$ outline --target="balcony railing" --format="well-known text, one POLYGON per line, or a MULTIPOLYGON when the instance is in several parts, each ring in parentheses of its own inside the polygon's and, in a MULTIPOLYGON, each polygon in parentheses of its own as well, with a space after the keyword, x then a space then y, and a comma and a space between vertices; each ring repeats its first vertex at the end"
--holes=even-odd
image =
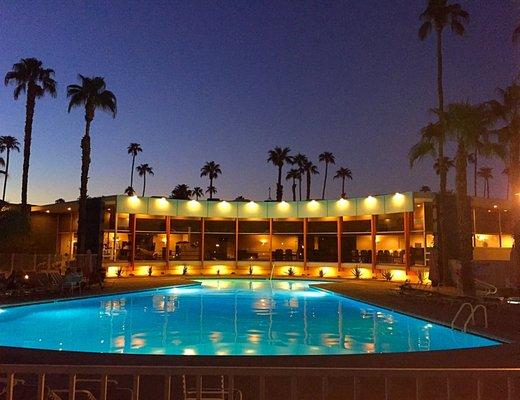
POLYGON ((440 399, 492 399, 511 400, 520 398, 520 368, 353 368, 240 366, 129 366, 31 365, 4 365, 0 366, 0 398, 10 400, 31 398, 42 400, 50 398, 75 400, 82 398, 107 400, 127 398, 131 400, 158 399, 170 400, 177 399, 214 399, 234 400, 238 399, 267 400, 283 399, 287 400, 340 398, 357 400, 368 399, 405 399, 426 400, 431 398, 440 399), (218 388, 207 388, 207 381, 217 382, 218 388), (462 385, 466 394, 459 392, 462 385))

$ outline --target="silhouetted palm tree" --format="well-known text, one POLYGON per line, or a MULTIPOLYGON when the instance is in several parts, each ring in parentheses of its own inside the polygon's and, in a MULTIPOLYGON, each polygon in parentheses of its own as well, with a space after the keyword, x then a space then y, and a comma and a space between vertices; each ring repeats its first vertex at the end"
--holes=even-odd
POLYGON ((32 135, 32 128, 35 109, 36 99, 42 97, 47 93, 56 98, 56 83, 54 79, 54 70, 43 68, 42 62, 35 58, 26 58, 13 65, 12 70, 6 73, 4 82, 6 86, 11 82, 15 84, 14 99, 17 100, 22 92, 27 92, 26 103, 26 111, 24 135, 22 180, 21 197, 21 204, 25 211, 27 211, 27 203, 28 181, 30 158, 32 135))
POLYGON ((209 199, 212 199, 214 194, 218 193, 216 187, 210 185, 210 186, 207 187, 206 192, 207 193, 209 193, 209 199))
POLYGON ((431 192, 431 188, 428 186, 424 185, 423 187, 422 185, 420 191, 424 193, 428 193, 431 192))
POLYGON ((132 156, 131 173, 130 187, 133 187, 133 182, 135 163, 135 159, 139 152, 143 152, 140 144, 138 143, 130 143, 130 144, 127 148, 127 150, 128 154, 132 156))
MULTIPOLYGON (((457 3, 449 4, 447 0, 429 0, 426 9, 420 14, 420 18, 423 22, 418 32, 420 40, 425 40, 433 29, 435 31, 436 37, 437 79, 437 88, 439 117, 442 118, 444 110, 443 65, 443 34, 444 28, 450 26, 453 32, 458 35, 463 35, 465 31, 464 24, 468 22, 469 18, 469 14, 457 3)), ((447 168, 440 164, 439 194, 437 203, 439 227, 435 242, 438 252, 439 268, 435 265, 431 265, 432 275, 436 275, 433 270, 437 269, 439 274, 439 283, 452 284, 448 271, 447 239, 445 236, 447 222, 445 216, 445 201, 447 185, 447 168)), ((445 159, 444 150, 445 140, 444 123, 439 119, 440 124, 439 128, 439 134, 436 143, 437 153, 435 156, 442 164, 445 159)))
POLYGON ((301 173, 299 169, 294 168, 289 170, 286 176, 286 180, 291 180, 292 178, 292 195, 293 201, 296 201, 296 189, 297 185, 296 181, 300 179, 301 179, 301 173))
POLYGON ((517 25, 513 32, 512 39, 513 43, 518 43, 516 42, 520 41, 520 24, 518 25, 517 25))
POLYGON ((9 175, 10 152, 15 151, 20 152, 20 144, 16 137, 10 136, 0 136, 0 153, 6 152, 5 166, 4 175, 4 183, 3 188, 2 201, 5 201, 7 182, 9 175))
POLYGON ((290 155, 290 148, 288 147, 283 148, 279 147, 275 147, 274 149, 268 151, 268 157, 267 162, 270 162, 278 168, 278 173, 276 195, 276 201, 282 201, 283 197, 282 172, 282 168, 285 163, 291 163, 292 159, 290 155))
POLYGON ((188 185, 184 184, 179 184, 173 189, 171 193, 170 198, 174 199, 178 199, 189 200, 191 197, 193 193, 190 189, 188 185))
POLYGON ((77 245, 79 254, 83 254, 86 250, 87 214, 87 190, 89 169, 91 160, 90 126, 95 116, 95 111, 99 109, 110 114, 115 118, 117 109, 117 101, 115 95, 110 91, 106 89, 105 80, 101 77, 85 77, 79 74, 80 85, 74 84, 68 85, 67 90, 67 97, 70 98, 68 108, 68 113, 73 108, 84 106, 85 112, 85 132, 81 142, 82 156, 81 175, 80 196, 79 200, 78 239, 77 245))
POLYGON ((322 195, 322 199, 326 198, 325 197, 326 183, 327 183, 328 169, 329 164, 335 164, 335 156, 330 152, 324 152, 319 155, 319 162, 325 162, 325 171, 324 178, 322 195))
POLYGON ((210 181, 210 185, 208 187, 207 193, 209 193, 209 199, 212 200, 213 198, 213 194, 217 193, 217 191, 213 184, 213 180, 217 178, 222 172, 219 164, 214 162, 215 161, 210 161, 205 164, 201 169, 200 177, 208 176, 210 181))
POLYGON ((484 137, 488 136, 492 122, 489 113, 483 105, 474 105, 467 103, 456 103, 449 105, 444 117, 447 138, 454 141, 457 147, 455 156, 456 182, 456 203, 459 235, 458 240, 459 254, 458 258, 461 264, 461 278, 464 294, 469 295, 474 293, 475 287, 471 268, 472 250, 472 230, 467 185, 467 164, 469 151, 476 148, 477 143, 484 137))
POLYGON ((125 194, 129 196, 133 196, 135 195, 135 191, 133 187, 129 186, 125 189, 124 194, 125 194))
POLYGON ((437 175, 441 175, 441 168, 445 168, 444 169, 447 176, 448 171, 455 166, 454 160, 450 158, 445 156, 443 161, 441 164, 440 159, 437 159, 433 165, 434 170, 437 175))
POLYGON ((300 153, 297 153, 292 159, 292 160, 291 164, 296 165, 300 173, 300 175, 298 179, 298 183, 299 199, 301 202, 302 198, 302 180, 304 172, 304 166, 308 161, 308 157, 300 153))
POLYGON ((312 161, 307 161, 307 162, 304 166, 304 171, 306 175, 306 200, 310 200, 311 196, 311 175, 313 175, 320 174, 316 165, 314 165, 312 161))
POLYGON ((146 183, 146 176, 149 175, 153 176, 154 175, 153 168, 147 163, 143 163, 145 164, 141 164, 136 167, 136 171, 138 172, 139 176, 143 177, 143 186, 142 197, 146 196, 145 195, 146 183))
POLYGON ((493 177, 492 172, 492 168, 488 167, 481 167, 478 172, 478 176, 482 178, 484 182, 483 189, 483 197, 485 197, 489 198, 490 196, 490 187, 489 182, 493 177))
POLYGON ((200 197, 203 197, 203 189, 200 187, 197 186, 193 188, 193 197, 194 195, 197 201, 198 201, 200 197))
POLYGON ((345 180, 348 179, 352 180, 353 179, 351 170, 348 168, 342 167, 337 170, 335 175, 334 175, 333 179, 341 179, 342 181, 341 198, 346 198, 345 185, 345 180))

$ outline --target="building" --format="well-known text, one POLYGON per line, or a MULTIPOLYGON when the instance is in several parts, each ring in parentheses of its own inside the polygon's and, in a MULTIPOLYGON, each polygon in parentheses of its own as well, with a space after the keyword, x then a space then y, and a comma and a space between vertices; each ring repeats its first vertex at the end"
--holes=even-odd
MULTIPOLYGON (((428 269, 429 251, 433 245, 434 210, 433 198, 430 194, 407 192, 337 200, 317 200, 294 202, 214 201, 179 200, 153 197, 145 198, 121 195, 100 198, 99 226, 95 225, 101 248, 93 253, 100 253, 109 276, 119 273, 140 275, 153 274, 250 274, 301 275, 333 277, 339 276, 352 277, 355 267, 365 278, 384 270, 392 272, 394 279, 398 280, 428 269)), ((474 231, 474 259, 479 260, 508 260, 512 241, 507 201, 472 198, 472 215, 474 231)), ((51 219, 56 233, 53 239, 56 253, 63 255, 75 254, 77 219, 77 201, 33 207, 33 213, 51 219)))

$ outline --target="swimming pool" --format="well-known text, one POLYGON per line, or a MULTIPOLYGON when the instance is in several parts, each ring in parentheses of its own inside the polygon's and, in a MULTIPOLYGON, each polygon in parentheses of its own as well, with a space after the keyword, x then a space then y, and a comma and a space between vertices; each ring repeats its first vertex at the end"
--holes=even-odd
POLYGON ((482 337, 455 331, 449 328, 310 287, 307 281, 284 281, 213 279, 203 279, 199 285, 169 288, 59 302, 38 304, 0 309, 0 346, 106 353, 185 355, 316 355, 406 352, 477 347, 495 345, 499 343, 482 337))

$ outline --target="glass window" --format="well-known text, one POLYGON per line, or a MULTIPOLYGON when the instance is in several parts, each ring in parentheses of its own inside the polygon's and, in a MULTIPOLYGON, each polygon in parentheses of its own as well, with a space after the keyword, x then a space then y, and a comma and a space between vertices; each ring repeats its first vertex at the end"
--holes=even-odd
POLYGON ((173 232, 192 232, 201 233, 201 219, 170 219, 170 230, 173 234, 173 232))
POLYGON ((253 221, 239 220, 239 237, 238 242, 239 246, 238 251, 238 260, 244 261, 248 260, 253 261, 269 261, 269 221, 253 221))
POLYGON ((475 208, 474 210, 476 231, 478 233, 486 234, 493 233, 499 233, 499 228, 498 211, 491 208, 490 209, 480 208, 475 208))
POLYGON ((372 263, 371 239, 371 235, 361 234, 343 233, 342 238, 342 262, 347 263, 372 263))
POLYGON ((303 220, 294 221, 281 219, 279 220, 273 220, 273 233, 272 256, 273 261, 303 261, 303 220))
POLYGON ((139 231, 136 235, 135 258, 137 260, 156 260, 165 259, 166 243, 166 234, 148 233, 139 233, 139 231))
POLYGON ((405 247, 404 234, 376 234, 376 247, 377 251, 376 256, 376 262, 379 264, 403 264, 405 261, 405 254, 406 250, 405 247))
POLYGON ((343 232, 371 232, 371 216, 359 216, 357 217, 351 217, 348 219, 344 219, 343 224, 343 232))
POLYGON ((187 233, 172 233, 170 236, 170 243, 169 260, 193 261, 201 260, 201 249, 200 245, 201 241, 201 233, 185 232, 187 233))
POLYGON ((234 233, 236 228, 235 225, 235 220, 205 220, 205 232, 210 233, 234 233))
POLYGON ((307 257, 308 261, 321 262, 337 262, 338 258, 337 245, 337 221, 333 220, 309 220, 307 226, 307 257))
POLYGON ((377 216, 377 231, 380 232, 390 231, 393 232, 400 232, 404 231, 404 217, 403 213, 393 213, 391 214, 385 214, 377 216))
POLYGON ((219 260, 223 261, 230 260, 235 260, 235 234, 236 224, 235 220, 229 219, 231 220, 205 220, 205 233, 204 248, 205 260, 219 260))
POLYGON ((149 218, 137 217, 136 226, 136 231, 147 232, 165 232, 165 218, 149 218))

